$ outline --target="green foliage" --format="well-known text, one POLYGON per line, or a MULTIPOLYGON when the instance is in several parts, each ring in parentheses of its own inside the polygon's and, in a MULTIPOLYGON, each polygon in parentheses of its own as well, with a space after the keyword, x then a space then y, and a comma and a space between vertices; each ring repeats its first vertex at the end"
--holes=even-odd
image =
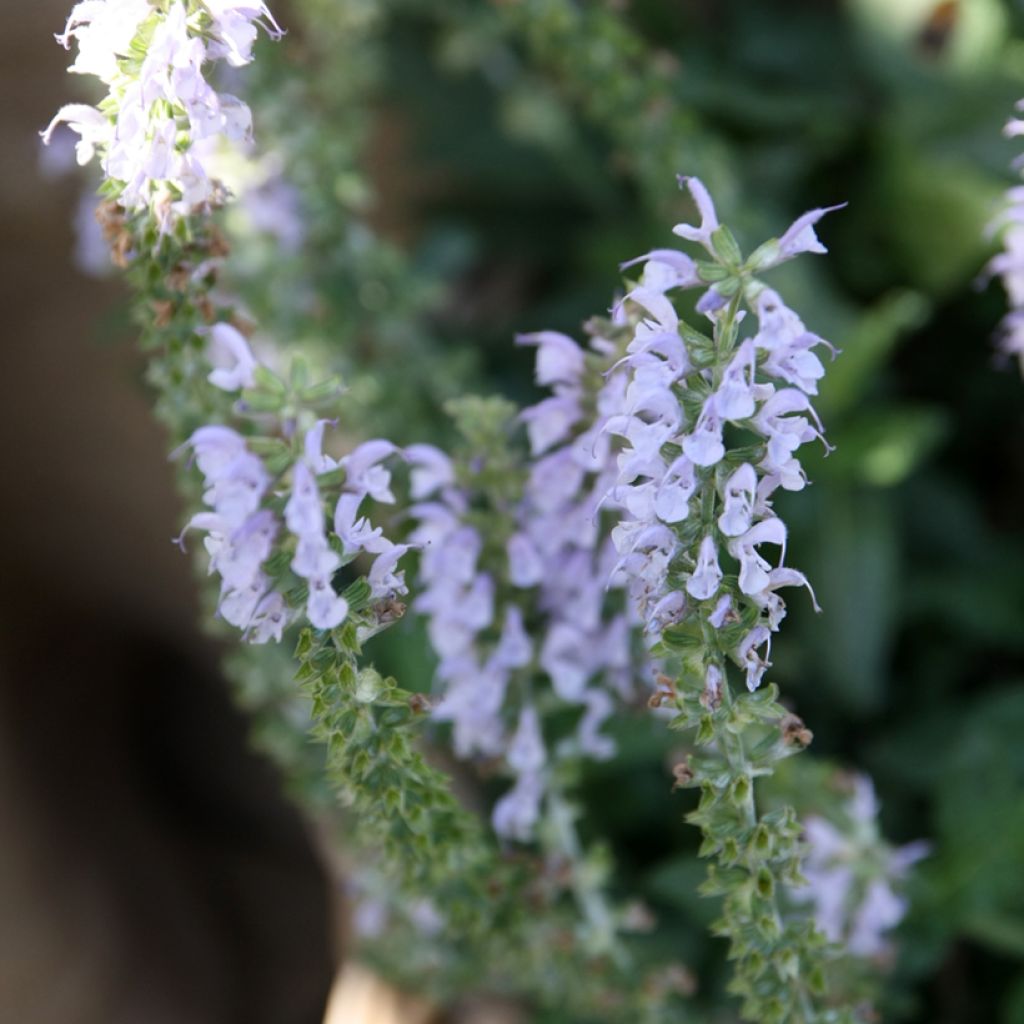
MULTIPOLYGON (((516 885, 514 874, 501 870, 494 848, 485 842, 480 819, 458 805, 449 779, 426 762, 416 745, 414 733, 428 706, 424 698, 404 690, 372 668, 359 666, 359 631, 375 631, 381 625, 364 615, 361 623, 354 617, 328 637, 304 631, 295 650, 299 668, 296 680, 306 688, 312 705, 313 735, 327 748, 327 769, 342 801, 353 809, 359 823, 361 842, 385 857, 387 875, 406 888, 409 899, 428 891, 446 908, 456 926, 486 923, 493 909, 487 896, 489 886, 504 888, 516 885)), ((501 928, 501 921, 490 921, 490 926, 501 928)))
POLYGON ((803 749, 811 739, 804 725, 777 703, 778 690, 772 685, 754 693, 732 696, 726 687, 718 707, 709 704, 702 681, 687 686, 685 675, 676 686, 676 701, 681 711, 671 726, 694 734, 695 751, 676 773, 681 785, 700 789, 700 803, 686 820, 702 829, 700 856, 715 858, 699 891, 706 896, 723 898, 721 915, 709 925, 713 934, 728 939, 734 974, 729 989, 742 1000, 743 1019, 774 1024, 853 1020, 849 1011, 823 1009, 818 1001, 825 993, 825 943, 809 920, 783 916, 781 888, 800 884, 800 826, 791 807, 759 813, 754 796, 754 778, 772 773, 776 762, 803 749))

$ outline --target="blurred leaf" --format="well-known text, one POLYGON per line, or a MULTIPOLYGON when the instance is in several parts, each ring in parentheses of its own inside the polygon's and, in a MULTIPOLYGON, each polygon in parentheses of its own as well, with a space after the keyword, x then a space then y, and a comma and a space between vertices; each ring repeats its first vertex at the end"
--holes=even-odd
POLYGON ((941 842, 931 871, 940 889, 946 917, 975 939, 1005 953, 1024 958, 1024 795, 1024 688, 1017 684, 1013 689, 992 694, 963 719, 959 742, 947 759, 944 783, 938 793, 937 822, 941 842))
POLYGON ((1001 1024, 1024 1024, 1024 974, 1020 974, 1017 979, 1016 983, 1012 986, 1004 1003, 1003 1011, 1000 1016, 1001 1024))
POLYGON ((843 343, 841 356, 830 365, 821 385, 821 392, 816 404, 819 412, 826 421, 846 412, 860 401, 877 376, 903 333, 918 328, 925 322, 930 310, 927 300, 918 292, 902 290, 889 293, 862 313, 843 343))
POLYGON ((704 898, 697 892, 707 873, 706 863, 694 856, 688 858, 676 857, 653 870, 647 879, 647 894, 653 899, 681 910, 698 927, 705 928, 716 918, 720 910, 715 901, 704 898))
POLYGON ((814 566, 814 580, 823 613, 805 624, 804 639, 814 653, 814 686, 827 688, 842 707, 864 713, 881 704, 888 678, 888 661, 899 603, 900 579, 899 553, 891 503, 881 493, 844 488, 837 483, 826 490, 823 486, 800 494, 804 515, 811 516, 816 526, 812 553, 806 551, 799 564, 814 566))
POLYGON ((882 235, 892 247, 891 254, 903 279, 934 294, 943 294, 973 278, 989 250, 984 231, 1001 199, 1001 185, 964 160, 908 147, 897 138, 887 138, 881 143, 885 156, 863 205, 879 220, 882 235))
POLYGON ((836 453, 822 462, 813 474, 815 478, 830 485, 833 480, 849 480, 875 487, 892 487, 905 481, 943 441, 948 431, 948 415, 940 409, 906 404, 897 407, 871 408, 851 422, 832 432, 831 439, 836 446, 836 453))

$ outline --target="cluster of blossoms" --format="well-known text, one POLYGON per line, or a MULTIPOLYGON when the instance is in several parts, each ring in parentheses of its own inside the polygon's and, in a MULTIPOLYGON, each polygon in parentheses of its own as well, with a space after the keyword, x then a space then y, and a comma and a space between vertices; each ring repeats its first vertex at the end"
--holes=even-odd
MULTIPOLYGON (((744 261, 732 236, 718 221, 710 196, 699 180, 683 178, 701 214, 700 226, 678 225, 674 233, 703 247, 710 258, 695 260, 679 250, 655 250, 625 266, 643 263, 642 275, 623 301, 643 312, 622 364, 630 370, 624 411, 607 426, 625 439, 611 495, 626 512, 612 534, 620 555, 614 577, 626 583, 652 637, 677 624, 699 623, 728 641, 717 646, 744 670, 749 690, 757 689, 767 668, 771 637, 786 613, 779 588, 809 585, 801 572, 782 566, 787 534, 785 524, 773 511, 771 498, 776 489, 800 490, 807 480, 795 453, 806 441, 823 440, 822 427, 810 401, 825 370, 815 350, 830 345, 809 330, 778 294, 753 276, 803 252, 824 252, 813 227, 828 210, 818 208, 800 217, 780 239, 768 241, 744 261), (704 287, 695 309, 714 325, 713 337, 707 337, 680 318, 667 292, 704 287), (757 319, 757 330, 742 338, 747 305, 757 319), (774 544, 783 555, 773 567, 760 548, 774 544)), ((705 684, 713 696, 721 689, 725 663, 710 657, 705 684)))
MULTIPOLYGON (((323 453, 324 420, 314 422, 304 403, 255 359, 244 335, 229 322, 217 322, 203 329, 209 383, 223 392, 241 393, 243 410, 261 372, 281 415, 260 421, 269 432, 251 440, 221 422, 198 428, 187 441, 205 481, 203 510, 185 527, 205 531, 211 571, 221 578, 219 614, 256 644, 279 638, 304 605, 306 618, 317 629, 333 629, 348 616, 348 603, 334 588, 335 573, 362 553, 374 556, 368 579, 372 599, 388 600, 406 592, 398 562, 408 547, 391 543, 361 515, 363 501, 394 502, 383 461, 398 451, 388 442, 370 440, 337 462, 323 453), (325 485, 339 489, 330 530, 320 488, 325 485), (254 440, 275 455, 272 470, 253 446, 254 440)), ((79 134, 78 161, 85 164, 99 151, 108 191, 125 210, 147 210, 163 233, 180 217, 208 207, 221 193, 208 171, 212 143, 221 138, 241 142, 251 137, 251 116, 244 102, 213 90, 203 73, 208 62, 222 60, 237 68, 250 62, 259 24, 275 37, 281 32, 263 2, 168 0, 85 0, 74 8, 60 42, 78 41, 78 56, 70 71, 98 76, 109 88, 99 108, 75 104, 63 107, 44 134, 45 142, 63 122, 79 134)), ((218 258, 213 253, 205 263, 188 271, 193 280, 211 275, 218 258)))
MULTIPOLYGON (((987 271, 1000 276, 1011 308, 1000 324, 999 346, 1003 353, 1017 358, 1024 374, 1024 186, 1017 186, 1007 190, 1006 205, 994 225, 1002 230, 1003 250, 990 261, 987 271)), ((1012 118, 1003 131, 1009 138, 1024 135, 1024 119, 1012 118)), ((1024 99, 1018 105, 1018 109, 1024 110, 1024 99)))
POLYGON ((929 845, 919 840, 894 850, 885 843, 878 828, 878 804, 872 781, 866 776, 857 774, 852 781, 853 793, 842 809, 841 821, 836 823, 819 816, 808 817, 803 824, 808 850, 802 869, 808 885, 792 890, 794 899, 813 904, 816 926, 830 941, 843 944, 850 953, 859 957, 882 957, 890 950, 884 935, 903 919, 909 903, 893 889, 906 877, 911 866, 928 854, 929 845))
POLYGON ((264 3, 229 0, 165 0, 156 6, 148 0, 85 0, 74 7, 60 42, 67 48, 75 39, 79 50, 70 71, 97 76, 108 88, 108 95, 97 107, 74 103, 61 108, 43 136, 47 142, 59 124, 67 124, 78 134, 77 159, 84 166, 99 152, 103 173, 120 204, 128 210, 151 208, 165 231, 178 219, 215 199, 219 187, 204 168, 203 152, 218 140, 247 141, 253 128, 248 107, 234 96, 217 92, 209 83, 203 69, 212 61, 223 60, 235 67, 250 63, 258 24, 277 37, 281 32, 264 3))
MULTIPOLYGON (((434 716, 452 723, 455 750, 459 756, 503 757, 517 783, 496 805, 492 821, 498 834, 525 841, 532 836, 545 793, 546 752, 536 702, 541 699, 583 709, 574 735, 559 742, 555 756, 606 759, 614 754, 614 743, 599 730, 619 698, 630 697, 636 672, 632 624, 608 583, 616 554, 601 520, 601 503, 615 477, 615 455, 607 424, 623 407, 626 373, 621 369, 604 374, 620 352, 617 343, 595 328, 588 352, 566 335, 551 331, 521 336, 517 343, 537 347, 536 382, 555 393, 520 413, 530 440, 531 462, 524 482, 508 508, 493 508, 485 520, 475 516, 473 465, 468 466, 460 486, 453 461, 436 449, 421 445, 407 452, 413 464, 414 540, 423 550, 416 610, 429 617, 428 633, 440 660, 438 675, 444 694, 434 716)), ((608 335, 623 335, 622 325, 608 324, 608 335)))
MULTIPOLYGON (((323 453, 323 437, 328 421, 319 420, 300 435, 291 419, 283 419, 280 432, 284 438, 300 438, 302 453, 277 455, 273 477, 261 457, 252 451, 243 435, 224 425, 204 426, 195 431, 187 443, 205 480, 203 500, 210 510, 195 514, 186 528, 204 529, 211 570, 221 576, 219 615, 243 631, 252 643, 280 640, 285 626, 299 615, 295 600, 305 591, 305 613, 310 624, 319 629, 331 629, 343 622, 349 612, 347 601, 335 591, 332 580, 337 570, 363 553, 374 557, 367 579, 373 600, 390 600, 406 592, 403 574, 396 566, 409 547, 392 543, 360 513, 367 498, 389 504, 396 500, 390 489, 390 472, 382 463, 399 450, 387 440, 368 440, 338 461, 323 453), (340 488, 333 512, 333 532, 328 528, 321 485, 340 488), (275 544, 281 534, 281 510, 288 535, 280 545, 275 544), (280 485, 290 470, 291 485, 285 492, 280 485), (276 580, 267 573, 267 562, 274 564, 276 580), (287 569, 301 582, 288 578, 287 569)), ((242 333, 224 322, 209 329, 214 366, 208 380, 225 391, 237 391, 254 385, 257 363, 242 333)))

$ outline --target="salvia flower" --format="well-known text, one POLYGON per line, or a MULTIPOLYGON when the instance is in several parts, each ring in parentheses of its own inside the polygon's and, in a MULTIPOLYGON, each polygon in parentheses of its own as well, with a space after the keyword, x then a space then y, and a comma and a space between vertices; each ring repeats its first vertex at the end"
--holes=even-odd
MULTIPOLYGON (((296 439, 301 445, 273 476, 242 434, 224 424, 199 427, 186 443, 205 482, 203 501, 208 509, 193 516, 186 528, 203 530, 210 559, 209 570, 222 578, 218 612, 224 620, 242 630, 246 639, 257 644, 280 639, 287 625, 302 618, 316 629, 331 630, 345 621, 349 612, 348 600, 334 587, 337 571, 360 555, 373 557, 366 579, 372 601, 390 601, 408 592, 399 562, 409 547, 392 543, 361 514, 366 499, 391 503, 390 472, 381 463, 397 451, 388 441, 367 441, 338 461, 323 453, 323 437, 327 421, 319 420, 296 439)), ((223 378, 216 386, 241 388, 237 365, 247 365, 240 335, 227 325, 218 325, 238 361, 231 382, 223 378)))
MULTIPOLYGON (((623 302, 640 316, 623 365, 629 371, 622 410, 607 426, 625 440, 609 495, 625 513, 612 535, 619 555, 614 578, 627 586, 654 640, 670 623, 703 622, 723 637, 722 651, 744 672, 748 688, 757 689, 768 665, 770 638, 786 612, 779 588, 808 585, 803 574, 784 566, 787 529, 772 507, 771 496, 777 489, 800 490, 807 481, 796 452, 805 444, 825 437, 812 401, 825 370, 818 352, 832 347, 807 329, 797 313, 755 275, 803 252, 824 252, 813 228, 828 209, 813 210, 799 218, 781 238, 766 243, 744 262, 728 229, 721 225, 708 191, 694 178, 682 178, 701 216, 700 226, 678 225, 675 233, 702 246, 712 259, 695 262, 688 255, 657 250, 641 258, 642 277, 623 302), (704 286, 695 310, 713 325, 710 338, 681 319, 667 293, 704 286), (686 268, 667 274, 663 267, 686 268)), ((710 651, 711 665, 719 673, 725 668, 710 651)))
POLYGON ((129 210, 152 209, 162 229, 168 231, 177 219, 205 206, 219 195, 218 185, 207 171, 204 154, 217 139, 247 142, 253 133, 249 107, 232 95, 217 92, 208 81, 209 64, 222 58, 235 67, 250 62, 258 24, 275 37, 281 32, 264 4, 241 4, 216 0, 203 4, 173 0, 161 11, 144 0, 84 0, 74 8, 59 42, 69 48, 74 41, 79 49, 70 71, 97 76, 108 88, 108 96, 96 107, 70 103, 59 111, 42 136, 46 142, 63 122, 79 135, 78 161, 85 165, 98 153, 104 174, 122 206, 129 210))
POLYGON ((406 449, 414 496, 422 500, 410 510, 416 523, 410 539, 421 548, 419 594, 412 607, 428 618, 428 634, 440 661, 437 676, 443 692, 434 717, 452 723, 454 748, 460 757, 501 757, 516 784, 496 805, 492 821, 498 834, 521 841, 531 838, 546 790, 546 768, 560 757, 609 758, 615 747, 601 729, 619 700, 630 696, 637 668, 632 623, 609 577, 617 555, 600 515, 616 505, 606 494, 616 476, 615 447, 607 425, 624 411, 626 369, 615 366, 623 341, 628 331, 621 323, 593 329, 588 352, 569 336, 548 330, 518 337, 517 344, 536 347, 536 381, 555 393, 519 415, 527 429, 532 457, 512 500, 496 502, 493 516, 480 518, 474 459, 460 468, 436 449, 421 444, 406 449), (522 750, 544 751, 539 714, 530 695, 541 692, 561 705, 581 709, 574 734, 555 743, 549 757, 526 758, 522 750))
POLYGON ((853 793, 833 820, 817 815, 809 816, 804 822, 807 853, 801 869, 807 884, 792 890, 793 899, 812 905, 817 927, 830 941, 843 944, 852 955, 860 957, 879 957, 889 952, 888 932, 899 924, 905 915, 909 901, 899 892, 912 865, 929 853, 928 843, 918 841, 893 850, 881 836, 878 821, 878 804, 872 782, 867 776, 859 775, 852 780, 853 793))

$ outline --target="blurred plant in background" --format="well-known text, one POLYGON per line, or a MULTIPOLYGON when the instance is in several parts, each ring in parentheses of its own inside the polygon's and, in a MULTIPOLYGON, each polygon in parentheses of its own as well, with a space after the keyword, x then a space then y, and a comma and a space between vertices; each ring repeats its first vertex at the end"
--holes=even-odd
MULTIPOLYGON (((604 307, 620 255, 648 250, 693 210, 674 185, 680 170, 706 179, 741 243, 759 240, 807 206, 849 199, 849 212, 821 230, 833 254, 826 265, 801 260, 778 269, 775 285, 819 332, 842 343, 815 402, 836 452, 802 460, 815 486, 778 501, 794 562, 808 569, 824 614, 797 607, 773 649, 774 676, 814 733, 813 753, 786 761, 765 788, 765 810, 792 805, 805 826, 818 927, 852 948, 831 994, 854 1003, 873 997, 885 1020, 1024 1020, 1024 762, 1015 752, 1024 718, 1024 443, 1020 383, 994 371, 984 342, 1003 313, 1000 294, 971 287, 989 255, 984 228, 997 215, 1013 151, 998 129, 1024 88, 1024 14, 996 0, 658 4, 551 0, 435 5, 409 0, 295 0, 274 14, 289 33, 273 46, 262 40, 243 80, 229 67, 222 82, 255 110, 258 145, 253 157, 210 153, 210 174, 237 194, 220 217, 233 255, 224 263, 215 232, 188 238, 188 261, 218 260, 213 303, 239 327, 259 323, 252 350, 272 363, 296 354, 345 381, 344 447, 383 434, 402 447, 429 442, 455 453, 460 487, 484 466, 507 466, 464 507, 493 524, 489 502, 509 518, 481 550, 497 567, 516 524, 515 501, 529 462, 509 410, 533 402, 528 359, 508 339, 541 324, 574 335, 585 316, 604 307), (501 393, 507 401, 457 406, 454 431, 444 404, 468 391, 501 393), (900 847, 923 836, 932 845, 908 881, 903 874, 919 847, 900 847)), ((452 827, 482 881, 457 896, 492 913, 485 925, 446 926, 447 890, 424 903, 377 872, 355 875, 367 953, 384 973, 449 998, 478 984, 539 1000, 536 1020, 656 1013, 684 994, 687 1019, 733 1019, 722 945, 705 937, 715 909, 696 895, 703 868, 682 817, 693 802, 667 796, 685 749, 626 694, 600 734, 616 748, 614 760, 512 758, 447 762, 439 734, 431 756, 453 772, 462 805, 489 815, 507 789, 500 775, 553 771, 570 796, 540 830, 538 847, 501 848, 469 821, 452 827), (596 894, 615 922, 617 952, 604 960, 574 931, 581 894, 596 894), (611 995, 637 974, 640 1008, 617 1005, 611 995), (601 978, 568 1005, 564 977, 601 978)), ((304 640, 303 664, 332 767, 307 739, 312 717, 286 649, 236 650, 228 668, 262 745, 286 765, 293 790, 333 816, 325 780, 337 777, 340 737, 376 722, 413 742, 427 718, 409 692, 431 693, 436 662, 425 630, 410 616, 365 642, 367 654, 405 690, 351 662, 363 641, 349 632, 331 654, 317 638, 304 640), (322 715, 341 678, 354 686, 349 718, 322 715)), ((202 294, 192 292, 184 320, 148 303, 147 345, 159 352, 170 335, 190 362, 189 375, 152 371, 180 441, 232 401, 206 383, 205 351, 190 340, 202 319, 202 294), (183 418, 174 403, 187 393, 208 403, 183 418)), ((581 730, 578 712, 554 701, 543 716, 546 739, 581 730)), ((395 777, 378 794, 385 809, 406 786, 395 777)), ((505 742, 515 741, 522 718, 504 716, 505 742)), ((444 785, 425 764, 414 769, 424 786, 444 785)), ((501 598, 486 629, 510 621, 501 598)))

